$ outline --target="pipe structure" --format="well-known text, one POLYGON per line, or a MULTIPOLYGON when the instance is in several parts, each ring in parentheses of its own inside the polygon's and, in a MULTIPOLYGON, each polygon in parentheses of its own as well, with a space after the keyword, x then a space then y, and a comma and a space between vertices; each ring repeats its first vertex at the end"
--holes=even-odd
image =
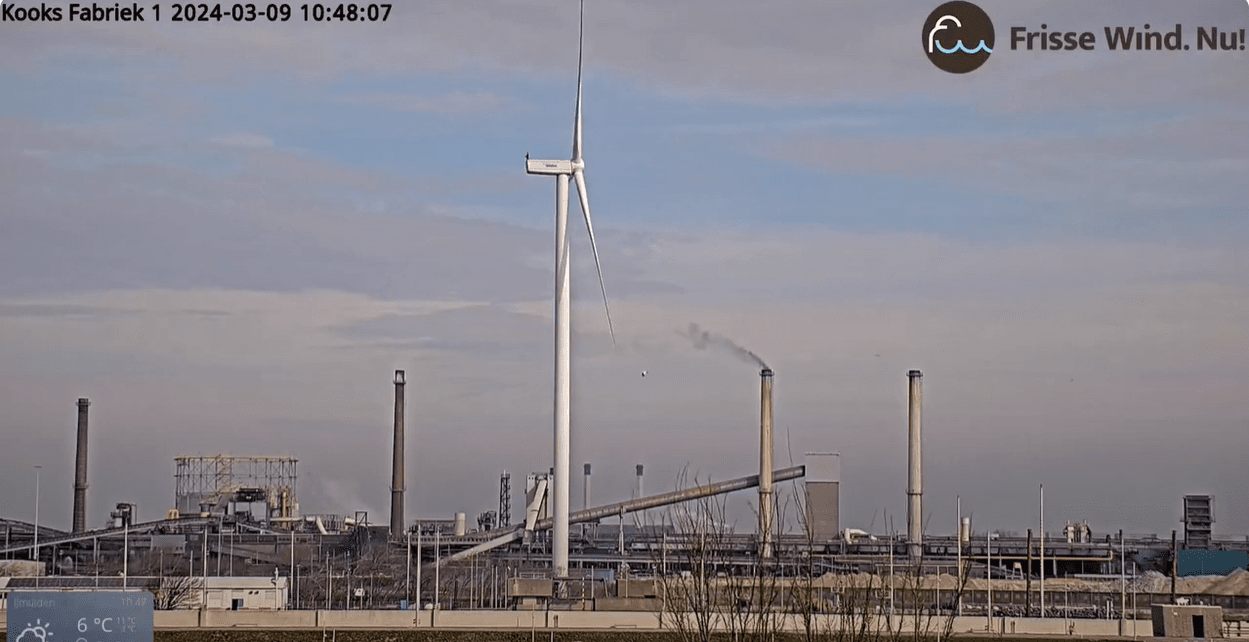
POLYGON ((913 559, 918 559, 922 554, 922 417, 922 373, 918 370, 912 370, 908 372, 909 384, 909 410, 908 433, 909 438, 908 477, 908 513, 907 517, 909 553, 913 559))
POLYGON ((773 421, 772 400, 773 370, 765 367, 760 371, 761 385, 760 472, 758 477, 759 497, 759 539, 760 543, 759 554, 762 559, 772 558, 773 490, 773 421))
POLYGON ((1032 543, 1033 531, 1030 527, 1027 532, 1027 560, 1026 573, 1025 596, 1025 612, 1026 616, 1030 617, 1031 609, 1031 567, 1033 560, 1033 548, 1032 543))
MULTIPOLYGON (((594 521, 617 515, 621 509, 631 513, 705 497, 748 489, 759 485, 759 475, 753 475, 722 482, 704 485, 599 507, 573 514, 570 519, 576 522, 594 521)), ((784 482, 804 476, 806 471, 803 465, 770 472, 769 478, 776 482, 784 482)), ((551 528, 551 519, 546 519, 536 522, 535 531, 551 528)))
POLYGON ((590 507, 591 492, 591 463, 584 463, 584 470, 583 495, 583 510, 590 507))
MULTIPOLYGON (((643 474, 644 468, 643 464, 636 464, 636 479, 635 488, 633 492, 633 499, 635 499, 643 497, 643 474)), ((620 548, 623 555, 624 547, 623 541, 624 525, 624 515, 622 512, 621 517, 620 527, 621 539, 620 548)), ((634 520, 636 525, 638 522, 638 516, 635 515, 634 520)))
POLYGON ((88 413, 89 399, 80 397, 77 402, 78 414, 76 459, 72 524, 72 533, 83 533, 86 527, 87 462, 88 458, 88 413))
POLYGON ((1177 538, 1177 531, 1173 529, 1172 535, 1171 550, 1170 579, 1170 604, 1176 604, 1176 588, 1177 566, 1178 551, 1177 538))
MULTIPOLYGON (((48 536, 48 532, 59 533, 40 525, 37 530, 44 534, 39 541, 39 547, 57 546, 75 542, 84 542, 100 538, 107 538, 122 535, 126 529, 145 532, 165 527, 171 527, 177 529, 202 527, 208 524, 217 522, 215 517, 211 519, 196 517, 184 517, 176 519, 169 519, 130 525, 122 527, 113 527, 77 533, 64 533, 48 536)), ((0 555, 32 550, 32 545, 29 541, 19 545, 13 544, 5 546, 0 546, 0 555)))
POLYGON ((405 401, 404 392, 406 380, 404 370, 396 370, 394 381, 395 388, 393 454, 391 491, 390 532, 392 538, 401 537, 404 531, 405 451, 404 437, 405 433, 404 419, 405 415, 405 401))
MULTIPOLYGON (((608 517, 618 516, 622 512, 635 512, 756 487, 759 483, 759 475, 751 475, 723 482, 708 484, 652 496, 611 504, 577 512, 570 515, 570 524, 596 522, 608 517)), ((525 532, 522 527, 500 535, 496 538, 442 559, 442 563, 446 563, 461 560, 522 538, 525 532)), ((775 482, 783 482, 805 476, 804 465, 773 471, 772 477, 775 482)), ((536 521, 533 531, 551 530, 554 521, 551 517, 536 521)))

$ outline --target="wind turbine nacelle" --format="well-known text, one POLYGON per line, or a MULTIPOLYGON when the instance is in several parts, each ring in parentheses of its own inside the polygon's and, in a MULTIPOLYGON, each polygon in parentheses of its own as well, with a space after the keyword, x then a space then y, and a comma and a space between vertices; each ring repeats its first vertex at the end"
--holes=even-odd
POLYGON ((527 173, 532 174, 545 174, 549 175, 572 174, 573 170, 573 165, 571 160, 541 160, 527 159, 526 164, 527 173))

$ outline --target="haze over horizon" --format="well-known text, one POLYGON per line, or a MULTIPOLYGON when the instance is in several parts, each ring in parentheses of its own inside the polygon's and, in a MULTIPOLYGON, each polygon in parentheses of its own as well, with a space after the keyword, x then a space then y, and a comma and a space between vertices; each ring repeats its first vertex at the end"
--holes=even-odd
MULTIPOLYGON (((671 489, 681 468, 720 480, 758 472, 758 367, 690 340, 690 324, 728 338, 775 369, 776 468, 813 450, 842 453, 841 526, 905 530, 907 370, 924 372, 925 504, 930 533, 953 533, 956 495, 979 531, 1037 528, 1037 485, 1045 484, 1047 531, 1085 519, 1095 532, 1180 533, 1183 494, 1215 495, 1215 534, 1249 534, 1249 413, 1243 400, 1249 337, 1249 211, 1249 52, 1010 51, 1010 26, 1099 33, 1108 25, 1249 28, 1244 1, 977 2, 994 21, 998 45, 983 68, 958 76, 935 69, 919 47, 922 23, 938 2, 873 3, 597 0, 586 5, 584 106, 586 174, 618 346, 610 341, 589 247, 573 197, 573 509, 581 507, 580 463, 593 463, 595 503, 629 498, 635 463, 645 463, 647 492, 671 489)), ((577 56, 576 1, 396 3, 387 23, 0 23, 0 518, 33 519, 36 464, 42 465, 40 523, 69 528, 77 398, 92 400, 88 526, 101 527, 116 502, 135 502, 144 521, 173 508, 175 454, 296 455, 302 512, 387 515, 394 369, 407 370, 408 521, 495 509, 501 470, 513 472, 513 497, 523 496, 524 474, 551 466, 553 234, 551 179, 525 175, 523 157, 564 158, 570 153, 577 56)), ((750 529, 741 494, 739 529, 750 529)))

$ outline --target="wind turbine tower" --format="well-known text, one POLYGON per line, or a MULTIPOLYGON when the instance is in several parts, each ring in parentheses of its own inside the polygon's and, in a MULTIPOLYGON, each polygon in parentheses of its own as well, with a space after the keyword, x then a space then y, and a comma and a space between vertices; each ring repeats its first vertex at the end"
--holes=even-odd
POLYGON ((554 325, 555 329, 554 424, 554 485, 551 504, 553 508, 553 539, 552 543, 553 577, 567 578, 569 566, 569 534, 570 442, 570 341, 570 245, 567 233, 570 177, 576 182, 581 209, 586 225, 603 294, 609 330, 615 343, 608 302, 592 226, 584 172, 585 165, 582 155, 581 78, 584 25, 584 0, 582 0, 579 46, 577 89, 572 154, 571 160, 533 160, 526 156, 526 169, 529 174, 552 175, 556 177, 556 240, 554 325))

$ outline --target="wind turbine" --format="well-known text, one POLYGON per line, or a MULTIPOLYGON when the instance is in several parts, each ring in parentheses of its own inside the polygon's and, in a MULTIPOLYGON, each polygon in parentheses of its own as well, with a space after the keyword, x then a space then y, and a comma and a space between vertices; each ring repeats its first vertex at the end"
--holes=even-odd
POLYGON ((585 164, 582 155, 581 76, 584 33, 584 0, 581 1, 577 90, 572 155, 571 160, 532 160, 526 154, 526 170, 528 174, 551 175, 556 176, 556 265, 554 322, 555 332, 554 421, 554 447, 553 530, 552 553, 554 578, 567 577, 569 566, 570 412, 570 342, 570 245, 567 233, 570 177, 576 182, 579 199, 594 256, 613 344, 615 340, 610 311, 592 226, 584 173, 585 164))

